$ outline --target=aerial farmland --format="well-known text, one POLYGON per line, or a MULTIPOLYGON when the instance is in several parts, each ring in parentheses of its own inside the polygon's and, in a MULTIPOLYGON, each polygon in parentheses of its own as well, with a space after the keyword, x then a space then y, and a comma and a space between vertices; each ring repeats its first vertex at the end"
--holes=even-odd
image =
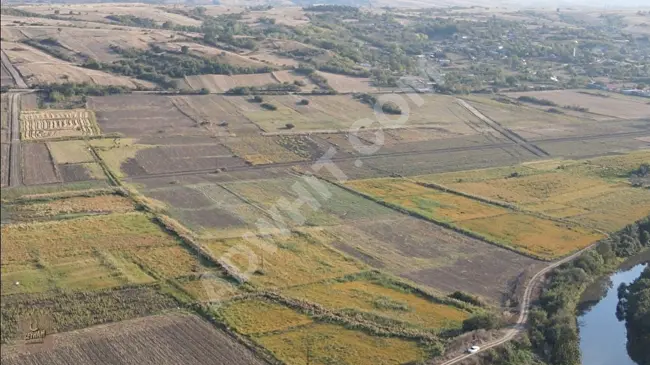
MULTIPOLYGON (((650 111, 647 97, 568 84, 549 90, 530 74, 507 87, 490 80, 473 84, 482 68, 470 68, 476 75, 457 84, 442 83, 430 64, 416 76, 416 68, 438 56, 412 53, 438 39, 423 34, 437 13, 333 6, 291 7, 258 5, 47 4, 10 6, 3 3, 2 31, 1 228, 2 363, 14 364, 129 363, 156 364, 489 364, 461 358, 468 345, 497 346, 523 337, 529 310, 543 290, 548 271, 575 258, 650 214, 650 111), (404 30, 388 44, 384 27, 404 30)), ((486 18, 517 24, 530 15, 502 11, 486 18)), ((448 76, 468 65, 460 53, 449 51, 448 76)), ((469 10, 456 18, 465 30, 469 10)), ((569 29, 559 21, 549 29, 569 29)), ((475 20, 480 28, 490 21, 475 20)), ((515 64, 504 75, 515 74, 515 64)))

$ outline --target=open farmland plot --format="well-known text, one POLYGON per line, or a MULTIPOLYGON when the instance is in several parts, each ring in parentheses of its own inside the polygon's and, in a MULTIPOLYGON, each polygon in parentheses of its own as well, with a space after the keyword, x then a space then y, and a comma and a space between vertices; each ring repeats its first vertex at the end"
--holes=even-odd
POLYGON ((128 77, 114 75, 101 71, 84 68, 51 56, 41 51, 22 43, 3 42, 3 48, 11 62, 25 79, 27 85, 37 85, 41 84, 71 82, 80 83, 85 82, 100 85, 110 85, 123 86, 134 89, 142 87, 152 87, 151 83, 144 81, 135 80, 128 77))
POLYGON ((94 97, 88 98, 88 108, 95 111, 99 125, 105 133, 118 133, 128 137, 139 137, 161 135, 171 136, 176 135, 205 135, 205 129, 200 128, 197 122, 184 114, 174 105, 171 97, 159 95, 112 95, 114 96, 94 97))
POLYGON ((147 174, 153 174, 194 171, 226 169, 233 167, 246 165, 244 160, 234 156, 228 149, 221 145, 213 143, 202 145, 195 144, 191 145, 176 145, 154 146, 138 150, 133 158, 124 162, 120 168, 130 176, 134 176, 143 171, 147 174))
POLYGON ((171 13, 164 10, 164 8, 158 8, 141 4, 66 4, 53 7, 49 6, 33 5, 19 6, 20 9, 31 12, 46 15, 53 15, 55 10, 60 10, 60 17, 65 17, 71 20, 94 22, 111 22, 106 17, 110 15, 129 15, 152 19, 160 25, 166 21, 170 21, 179 25, 185 25, 198 26, 202 23, 197 20, 178 14, 171 13), (71 11, 75 13, 72 15, 67 14, 71 11))
POLYGON ((74 332, 58 334, 53 336, 54 347, 29 346, 25 349, 9 348, 3 352, 3 363, 19 365, 26 364, 70 364, 75 363, 112 364, 127 361, 140 364, 152 364, 169 365, 182 363, 188 365, 209 364, 222 365, 260 365, 266 363, 255 357, 253 353, 246 347, 197 316, 179 313, 151 316, 110 324, 97 326, 74 332))
POLYGON ((598 240, 602 235, 570 224, 557 222, 522 213, 462 196, 423 186, 406 180, 396 179, 375 179, 349 182, 349 186, 386 202, 403 208, 437 222, 443 222, 471 232, 491 241, 524 253, 542 258, 550 259, 563 256, 584 247, 598 240))
POLYGON ((368 93, 391 89, 393 88, 382 88, 374 86, 369 78, 348 76, 319 71, 317 73, 326 79, 328 84, 335 90, 340 93, 361 92, 368 93))
POLYGON ((70 215, 89 214, 124 213, 135 210, 133 204, 129 199, 119 195, 99 195, 95 196, 77 196, 40 202, 18 203, 3 206, 9 211, 12 220, 23 221, 47 219, 70 215))
POLYGON ((248 238, 248 240, 242 238, 212 239, 205 240, 201 242, 215 259, 222 257, 226 252, 230 252, 230 262, 242 272, 246 272, 252 263, 247 255, 249 250, 255 253, 255 263, 258 270, 249 278, 252 284, 261 288, 280 288, 311 283, 326 279, 331 279, 359 272, 364 268, 361 264, 344 256, 322 243, 317 235, 313 235, 308 232, 294 232, 287 235, 278 234, 269 236, 248 238))
POLYGON ((290 202, 298 201, 298 207, 292 210, 286 207, 276 207, 288 225, 307 225, 311 226, 330 225, 335 225, 350 219, 358 219, 374 217, 378 219, 393 213, 390 209, 358 196, 344 189, 330 183, 312 178, 290 176, 271 179, 264 179, 226 183, 223 186, 252 204, 266 211, 271 211, 283 198, 290 202))
MULTIPOLYGON (((18 324, 30 315, 37 314, 51 320, 53 328, 48 332, 48 336, 54 333, 76 330, 98 324, 123 320, 159 313, 163 311, 178 307, 179 303, 172 297, 160 292, 160 286, 154 285, 88 292, 52 292, 33 294, 23 294, 3 295, 1 305, 3 322, 2 331, 2 340, 3 344, 2 363, 18 360, 10 360, 15 355, 19 355, 24 346, 12 347, 4 345, 16 341, 22 341, 24 334, 19 332, 18 324), (101 316, 96 315, 101 312, 101 316)), ((43 364, 50 364, 53 362, 41 358, 43 364)), ((38 349, 38 345, 27 349, 38 349)), ((60 364, 66 364, 71 362, 63 361, 60 364)))
POLYGON ((430 329, 438 331, 444 329, 460 328, 462 321, 468 317, 470 313, 446 303, 421 296, 409 292, 405 289, 400 290, 381 285, 381 283, 370 280, 359 279, 347 281, 332 281, 296 287, 283 291, 287 296, 320 304, 331 310, 355 310, 365 312, 403 322, 417 327, 430 329))
POLYGON ((277 304, 269 303, 262 300, 254 299, 246 301, 229 302, 219 313, 229 325, 239 332, 246 334, 286 364, 295 365, 309 363, 326 363, 370 365, 404 363, 421 360, 425 357, 424 351, 414 342, 401 339, 371 336, 361 331, 347 329, 338 325, 330 324, 312 323, 309 317, 277 304))
POLYGON ((215 95, 194 95, 192 96, 176 96, 172 97, 174 105, 184 114, 188 116, 208 130, 216 135, 223 135, 256 134, 260 131, 259 127, 244 116, 247 107, 251 107, 249 103, 238 97, 227 97, 215 95))
POLYGON ((542 266, 541 262, 460 234, 423 220, 396 213, 385 219, 368 219, 349 221, 341 226, 328 228, 323 232, 322 241, 372 266, 411 280, 419 284, 444 292, 451 292, 459 290, 475 294, 496 303, 501 303, 505 297, 512 295, 512 285, 518 278, 527 276, 542 266))
MULTIPOLYGON (((233 65, 243 67, 247 67, 258 68, 266 66, 263 62, 253 60, 240 54, 228 51, 218 48, 212 46, 189 42, 169 42, 161 45, 164 49, 179 52, 183 46, 187 46, 190 53, 199 55, 199 56, 212 59, 220 63, 233 65)), ((218 76, 216 75, 207 75, 210 76, 218 76)), ((186 82, 189 79, 185 78, 186 82)), ((246 86, 244 85, 236 85, 239 86, 246 86)))
POLYGON ((23 183, 26 185, 31 185, 48 184, 60 182, 59 174, 52 160, 52 158, 46 144, 42 143, 24 143, 22 146, 22 165, 23 183))
POLYGON ((94 113, 92 111, 83 109, 74 109, 72 110, 44 110, 22 111, 20 114, 20 119, 21 139, 28 140, 43 139, 63 137, 92 136, 101 134, 96 122, 94 113))
POLYGON ((650 114, 650 106, 644 98, 624 97, 614 97, 609 94, 601 94, 602 96, 598 96, 574 90, 555 90, 553 91, 526 92, 524 93, 512 93, 507 95, 516 98, 522 96, 530 96, 535 98, 548 100, 562 106, 577 106, 587 108, 589 112, 612 118, 628 119, 647 118, 650 114))
POLYGON ((641 149, 646 149, 650 147, 650 130, 637 130, 637 134, 629 135, 620 137, 615 135, 611 136, 604 136, 597 138, 591 138, 583 140, 540 141, 535 144, 547 151, 552 155, 574 158, 585 158, 593 156, 599 156, 611 153, 625 153, 641 149))
POLYGON ((217 75, 215 74, 205 75, 185 76, 184 81, 194 90, 200 90, 204 88, 214 93, 223 93, 235 87, 242 86, 244 87, 251 86, 261 87, 270 84, 277 84, 278 82, 271 73, 263 73, 259 74, 225 75, 217 75))
POLYGON ((235 137, 227 139, 224 143, 234 154, 254 165, 300 161, 306 159, 286 148, 285 148, 272 137, 258 136, 248 136, 244 137, 235 137))

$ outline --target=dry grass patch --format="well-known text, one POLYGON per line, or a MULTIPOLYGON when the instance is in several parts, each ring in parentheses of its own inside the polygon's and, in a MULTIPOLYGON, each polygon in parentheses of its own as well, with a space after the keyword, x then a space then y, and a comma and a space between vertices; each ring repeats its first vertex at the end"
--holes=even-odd
POLYGON ((349 182, 347 185, 354 189, 367 193, 389 203, 399 205, 435 220, 454 222, 478 218, 507 214, 509 210, 438 190, 424 187, 415 183, 398 179, 374 179, 372 180, 362 180, 349 182))
POLYGON ((236 238, 220 240, 208 240, 203 243, 215 258, 225 258, 224 254, 230 251, 229 261, 242 272, 254 270, 250 278, 252 284, 265 288, 280 288, 310 283, 321 280, 339 277, 358 272, 362 269, 361 265, 341 255, 310 236, 303 234, 293 233, 289 235, 278 235, 262 237, 258 237, 250 242, 240 238, 236 238), (249 256, 252 251, 253 255, 249 256))
POLYGON ((100 131, 93 112, 85 109, 75 109, 73 110, 33 110, 21 111, 20 117, 21 131, 21 139, 33 140, 34 139, 42 139, 62 137, 70 137, 99 135, 100 131))
POLYGON ((62 290, 95 290, 114 287, 124 283, 119 276, 119 273, 103 265, 96 257, 83 255, 81 256, 75 256, 52 260, 46 263, 48 274, 51 275, 55 283, 56 287, 62 290))
POLYGON ((35 256, 47 261, 57 258, 86 254, 94 249, 116 249, 121 250, 142 247, 152 247, 177 244, 175 240, 150 221, 148 217, 139 213, 129 213, 125 214, 113 214, 102 216, 87 217, 69 220, 27 224, 5 225, 2 228, 3 243, 1 247, 3 263, 31 261, 35 256))
POLYGON ((33 293, 44 292, 51 289, 52 285, 48 278, 47 274, 41 269, 32 264, 18 265, 3 265, 2 266, 1 295, 17 294, 22 293, 28 294, 33 293))
POLYGON ((231 302, 218 309, 219 316, 224 319, 227 324, 239 332, 246 335, 259 334, 276 331, 312 323, 312 320, 308 317, 282 305, 262 300, 252 299, 254 300, 238 301, 231 302))
POLYGON ((458 225, 473 232, 521 252, 548 259, 564 256, 587 246, 601 239, 604 235, 575 226, 555 222, 520 213, 511 213, 511 214, 468 220, 459 223, 458 225))
POLYGON ((61 215, 84 213, 124 213, 135 210, 133 204, 129 199, 122 196, 116 195, 99 195, 88 197, 74 197, 29 204, 19 204, 11 206, 11 211, 22 219, 32 219, 50 217, 61 215))
POLYGON ((287 295, 300 299, 318 303, 326 307, 336 310, 351 309, 364 311, 422 327, 433 329, 459 328, 463 320, 468 317, 469 313, 449 305, 436 303, 411 293, 390 288, 366 281, 350 281, 348 282, 335 282, 314 284, 292 288, 285 291, 287 295))
POLYGON ((369 335, 363 332, 351 330, 336 325, 326 324, 313 324, 315 325, 303 326, 286 332, 259 337, 256 341, 266 348, 283 362, 290 365, 315 364, 341 364, 374 365, 402 364, 424 360, 426 354, 415 342, 392 338, 381 338, 369 335))
POLYGON ((248 136, 229 140, 223 144, 230 149, 234 154, 244 159, 254 165, 275 163, 300 161, 305 159, 282 147, 271 138, 260 136, 248 136))
POLYGON ((47 144, 55 163, 60 164, 85 163, 95 161, 92 155, 88 149, 88 145, 85 141, 73 140, 69 141, 48 142, 47 144))
POLYGON ((190 274, 202 271, 198 256, 190 254, 186 249, 180 246, 167 246, 169 247, 149 248, 145 248, 137 250, 129 250, 128 253, 134 256, 138 262, 152 271, 164 278, 173 278, 190 274))

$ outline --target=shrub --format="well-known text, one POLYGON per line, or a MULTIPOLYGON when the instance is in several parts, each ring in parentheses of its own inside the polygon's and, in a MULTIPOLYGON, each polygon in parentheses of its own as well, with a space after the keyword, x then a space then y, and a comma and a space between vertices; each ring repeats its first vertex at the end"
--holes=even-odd
POLYGON ((262 103, 263 101, 263 97, 259 95, 255 95, 252 99, 253 102, 262 103))
POLYGON ((277 107, 275 105, 268 103, 261 103, 263 104, 259 105, 265 109, 273 111, 277 110, 277 107))
POLYGON ((204 87, 200 89, 199 94, 204 95, 206 95, 210 93, 209 89, 208 89, 204 87))
POLYGON ((292 129, 296 126, 295 125, 291 123, 287 123, 285 126, 286 129, 292 129))
POLYGON ((299 101, 298 104, 301 105, 309 105, 309 100, 307 99, 303 99, 299 101))
POLYGON ((471 331, 481 329, 487 329, 485 330, 495 329, 501 327, 503 321, 497 314, 490 312, 486 312, 477 314, 463 321, 463 331, 471 331))

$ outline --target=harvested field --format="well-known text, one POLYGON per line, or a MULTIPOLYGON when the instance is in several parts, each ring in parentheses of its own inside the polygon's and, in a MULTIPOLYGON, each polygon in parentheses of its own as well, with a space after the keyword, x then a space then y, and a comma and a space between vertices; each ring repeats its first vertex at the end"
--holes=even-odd
POLYGON ((118 95, 88 98, 88 108, 95 111, 99 125, 104 133, 118 133, 128 137, 140 137, 156 135, 161 136, 186 135, 205 135, 205 130, 199 127, 198 123, 185 115, 174 106, 172 97, 158 95, 118 95))
MULTIPOLYGON (((138 150, 134 158, 136 164, 143 168, 146 173, 151 174, 203 170, 213 169, 214 170, 246 165, 245 161, 232 155, 228 149, 219 144, 201 145, 193 145, 159 146, 138 150)), ((121 168, 124 170, 128 173, 128 169, 121 168)))
POLYGON ((374 86, 369 78, 359 77, 355 77, 330 73, 319 71, 317 73, 325 78, 330 86, 339 93, 362 92, 370 93, 390 89, 392 88, 382 88, 374 86))
POLYGON ((25 225, 6 225, 2 227, 3 243, 1 247, 3 263, 23 263, 37 258, 48 261, 52 261, 58 258, 71 257, 84 254, 89 254, 95 250, 117 250, 134 249, 148 247, 175 246, 177 242, 169 236, 144 215, 137 213, 115 214, 25 225))
POLYGON ((383 286, 381 284, 363 280, 357 281, 335 281, 314 284, 292 288, 284 291, 286 295, 322 305, 329 309, 338 310, 350 309, 370 313, 420 327, 437 330, 456 328, 460 328, 462 321, 468 317, 469 313, 453 306, 436 302, 410 293, 383 286))
POLYGON ((215 135, 224 136, 243 134, 258 134, 260 130, 257 126, 244 116, 244 112, 246 107, 249 103, 238 97, 228 97, 213 95, 195 95, 191 96, 176 96, 172 97, 173 103, 181 112, 189 117, 204 128, 215 135), (241 108, 240 103, 245 107, 241 108))
POLYGON ((281 83, 304 83, 305 85, 301 87, 301 92, 310 92, 318 88, 308 77, 299 74, 294 71, 290 70, 283 70, 281 71, 274 71, 272 74, 277 81, 281 83))
POLYGON ((51 56, 41 51, 27 45, 11 42, 3 42, 3 48, 11 62, 25 79, 27 85, 34 85, 69 82, 80 83, 86 82, 91 84, 124 86, 133 89, 141 87, 151 88, 153 84, 149 82, 132 79, 124 76, 113 75, 102 71, 84 68, 51 56))
MULTIPOLYGON (((22 111, 20 115, 20 119, 21 139, 26 140, 44 139, 62 137, 91 136, 100 134, 99 128, 95 120, 95 116, 92 111, 83 109, 77 109, 73 110, 48 110, 22 111)), ((61 152, 65 155, 65 144, 56 151, 61 152)))
POLYGON ((57 166, 63 182, 75 182, 106 179, 106 177, 103 170, 99 164, 92 162, 94 163, 66 164, 57 166))
POLYGON ((186 76, 184 79, 187 84, 194 90, 198 90, 205 88, 214 93, 223 93, 234 87, 241 86, 254 86, 259 87, 271 84, 276 84, 278 83, 271 73, 265 73, 261 74, 250 74, 234 75, 230 76, 226 75, 206 75, 186 76))
POLYGON ((24 199, 30 199, 36 197, 42 197, 43 194, 58 194, 75 192, 102 189, 110 189, 111 187, 106 180, 97 180, 93 181, 88 181, 47 185, 23 186, 2 189, 2 201, 11 201, 19 198, 24 199))
POLYGON ((166 21, 170 21, 179 25, 185 25, 200 26, 200 21, 181 15, 168 12, 163 8, 158 8, 141 4, 67 4, 58 6, 28 5, 17 7, 26 11, 47 15, 53 14, 55 10, 59 10, 61 15, 72 20, 92 22, 110 22, 105 16, 112 15, 130 15, 140 17, 153 19, 160 25, 166 21), (68 11, 73 11, 75 15, 68 15, 68 11))
POLYGON ((250 281, 253 285, 263 288, 281 288, 310 283, 326 279, 330 279, 362 271, 362 265, 345 257, 322 243, 316 236, 301 232, 284 235, 279 234, 263 237, 252 237, 249 241, 240 237, 227 239, 216 239, 204 240, 203 244, 214 258, 228 259, 242 273, 252 268, 255 272, 250 276, 250 281), (248 256, 248 252, 254 252, 253 258, 248 256), (228 256, 224 256, 225 252, 229 252, 228 256))
POLYGON ((608 117, 626 119, 630 119, 647 118, 650 114, 650 107, 645 99, 632 97, 620 97, 614 94, 601 93, 607 97, 593 95, 575 90, 558 90, 554 91, 541 91, 535 92, 513 93, 507 95, 514 98, 522 96, 528 96, 551 101, 562 106, 577 106, 587 108, 589 112, 608 117))
POLYGON ((401 179, 376 179, 349 182, 348 186, 374 197, 416 213, 437 222, 443 222, 464 229, 503 246, 537 257, 548 259, 564 256, 597 241, 603 235, 569 224, 562 224, 535 216, 517 212, 498 206, 461 196, 426 187, 401 179))
POLYGON ((49 201, 24 204, 17 204, 5 206, 11 213, 13 219, 17 219, 23 221, 57 217, 57 216, 98 213, 124 213, 135 210, 132 202, 128 199, 119 195, 99 195, 87 197, 83 196, 58 199, 49 201))
MULTIPOLYGON (((160 286, 155 285, 91 292, 52 292, 27 295, 28 294, 3 295, 1 305, 3 319, 2 334, 2 343, 11 343, 23 338, 24 334, 19 332, 18 322, 35 313, 39 313, 52 321, 53 327, 50 332, 55 333, 75 330, 98 324, 114 322, 157 313, 170 309, 178 307, 178 302, 170 296, 160 293, 160 286), (101 317, 97 317, 96 313, 101 313, 101 317)), ((3 344, 2 362, 19 361, 20 357, 14 359, 25 347, 7 347, 3 344)), ((51 364, 47 359, 42 359, 42 364, 51 364)), ((30 363, 28 359, 24 359, 28 362, 14 362, 19 364, 30 363)), ((27 349, 35 349, 39 347, 28 346, 27 349)), ((64 361, 60 364, 68 363, 64 361)))
POLYGON ((95 162, 95 161, 89 150, 86 142, 79 140, 74 140, 70 141, 49 142, 47 145, 53 158, 55 163, 60 164, 75 164, 80 163, 95 162))
MULTIPOLYGON (((212 46, 189 42, 169 42, 161 45, 161 48, 172 51, 179 52, 183 46, 187 46, 190 54, 195 54, 201 57, 212 59, 220 63, 244 67, 260 68, 266 66, 263 62, 253 60, 240 54, 228 51, 212 46)), ((254 76, 252 75, 235 75, 238 76, 254 76)), ((216 75, 208 75, 211 76, 218 76, 216 75)), ((186 82, 189 79, 185 78, 186 82)), ((237 85, 240 86, 247 86, 245 85, 237 85)), ((191 76, 193 79, 195 76, 191 76)))
POLYGON ((60 178, 46 144, 42 143, 24 143, 22 146, 22 165, 23 183, 26 185, 34 185, 55 183, 60 182, 60 178))
POLYGON ((325 363, 368 365, 377 365, 400 364, 422 361, 426 356, 424 352, 415 342, 398 339, 372 336, 360 331, 351 330, 340 326, 329 324, 315 324, 300 327, 283 332, 259 337, 255 340, 262 345, 282 361, 287 364, 292 365, 311 363, 325 363), (304 351, 305 347, 310 351, 304 351))
POLYGON ((190 278, 187 280, 180 280, 183 290, 186 292, 195 300, 202 303, 209 302, 213 304, 220 301, 229 299, 236 295, 243 293, 238 286, 225 279, 218 276, 214 273, 210 273, 210 277, 203 276, 198 278, 190 278))
POLYGON ((219 185, 208 183, 204 180, 194 181, 182 181, 178 183, 162 185, 157 180, 147 180, 145 187, 138 189, 144 194, 149 197, 162 202, 167 206, 170 213, 184 224, 196 232, 200 233, 210 229, 226 229, 251 227, 256 220, 262 213, 219 185))
POLYGON ((224 142, 224 145, 230 149, 234 154, 254 165, 287 162, 291 162, 305 160, 301 156, 285 148, 274 140, 274 138, 261 136, 248 136, 246 137, 231 138, 224 142))
MULTIPOLYGON (((106 26, 96 29, 97 24, 90 24, 86 27, 78 27, 79 23, 70 23, 69 26, 60 27, 61 25, 18 27, 20 35, 33 40, 54 39, 62 45, 58 49, 72 57, 77 57, 81 54, 101 62, 112 62, 122 58, 119 54, 111 50, 110 46, 114 45, 126 49, 134 48, 139 49, 148 49, 150 43, 160 43, 169 42, 172 31, 162 30, 146 30, 131 28, 115 29, 118 27, 106 26)), ((183 38, 177 35, 175 39, 179 40, 183 38)), ((139 80, 135 82, 147 83, 139 80)), ((40 22, 47 19, 39 19, 40 22)))
MULTIPOLYGON (((650 147, 650 142, 634 138, 637 136, 619 137, 614 136, 610 137, 604 137, 596 139, 588 139, 580 141, 557 141, 541 142, 535 143, 541 148, 547 151, 554 156, 561 156, 571 158, 585 158, 604 155, 610 153, 626 153, 642 149, 646 149, 650 147)), ((638 136, 650 135, 650 132, 641 132, 638 136)))
POLYGON ((373 217, 378 219, 384 216, 391 215, 391 210, 364 198, 358 196, 332 184, 323 181, 298 177, 286 177, 273 179, 262 179, 251 181, 245 181, 222 184, 229 190, 251 203, 262 208, 270 214, 279 214, 285 220, 284 224, 291 226, 298 225, 318 226, 325 225, 335 225, 350 219, 360 219, 373 217), (292 209, 285 206, 279 206, 282 199, 292 202, 298 201, 297 207, 292 209), (273 213, 274 207, 279 213, 273 213))
POLYGON ((510 284, 526 272, 534 272, 543 266, 541 262, 477 240, 444 228, 429 222, 396 213, 386 219, 348 220, 345 225, 326 229, 322 241, 372 266, 387 271, 433 289, 444 292, 463 291, 478 295, 495 304, 501 303, 510 293, 510 284))
POLYGON ((217 313, 227 324, 238 332, 247 335, 255 334, 257 335, 312 323, 313 321, 307 316, 279 304, 259 299, 252 299, 243 301, 232 301, 223 306, 218 308, 217 313))
POLYGON ((195 365, 208 363, 217 365, 254 364, 265 364, 262 360, 257 359, 250 350, 226 334, 216 329, 209 323, 195 315, 173 313, 135 319, 112 324, 102 325, 73 332, 54 335, 52 339, 52 347, 29 346, 25 349, 11 349, 7 353, 3 352, 3 363, 20 365, 25 364, 70 364, 74 363, 111 364, 127 361, 139 364, 180 364, 195 365))

